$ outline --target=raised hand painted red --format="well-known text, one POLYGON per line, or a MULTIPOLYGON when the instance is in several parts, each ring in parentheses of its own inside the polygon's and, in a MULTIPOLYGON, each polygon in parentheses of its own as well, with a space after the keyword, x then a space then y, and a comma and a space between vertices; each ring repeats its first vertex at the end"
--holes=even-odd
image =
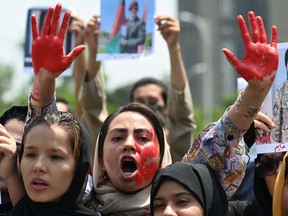
POLYGON ((240 15, 237 17, 239 26, 241 33, 245 49, 245 54, 243 59, 241 62, 229 49, 223 49, 224 54, 233 67, 235 67, 238 73, 248 82, 251 80, 257 80, 261 81, 266 78, 270 79, 270 85, 274 81, 278 64, 277 36, 277 27, 275 26, 272 27, 272 38, 270 44, 268 44, 267 36, 265 30, 262 18, 258 16, 256 18, 254 12, 251 11, 248 13, 249 21, 252 33, 252 40, 250 35, 246 24, 244 18, 240 15))
POLYGON ((60 73, 66 70, 77 56, 80 55, 85 48, 85 46, 83 45, 78 46, 71 51, 68 55, 65 55, 64 49, 63 45, 71 14, 70 11, 65 12, 65 13, 58 35, 57 34, 58 25, 61 13, 62 5, 58 3, 54 11, 54 8, 49 8, 46 17, 43 29, 42 36, 40 36, 35 14, 31 16, 31 21, 33 38, 32 51, 32 61, 35 74, 38 74, 41 68, 42 68, 52 73, 60 73))

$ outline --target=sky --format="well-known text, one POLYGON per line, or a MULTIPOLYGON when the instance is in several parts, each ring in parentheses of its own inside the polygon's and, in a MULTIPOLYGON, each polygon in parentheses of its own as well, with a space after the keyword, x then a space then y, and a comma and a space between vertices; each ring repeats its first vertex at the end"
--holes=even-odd
MULTIPOLYGON (((69 7, 75 14, 83 19, 86 24, 92 16, 96 14, 100 14, 100 0, 27 0, 14 0, 12 1, 6 1, 4 5, 0 9, 1 18, 0 21, 1 26, 0 41, 0 63, 12 65, 16 72, 14 81, 11 85, 11 89, 9 89, 9 94, 14 94, 18 92, 22 82, 25 82, 31 79, 31 75, 24 74, 24 52, 19 45, 24 42, 27 16, 27 12, 30 7, 39 6, 55 6, 58 2, 62 3, 63 7, 69 7)), ((108 90, 113 90, 124 85, 135 81, 144 76, 152 76, 156 78, 163 78, 164 74, 169 74, 170 66, 168 51, 167 46, 161 35, 157 32, 155 35, 155 55, 149 59, 140 61, 136 60, 111 60, 103 63, 103 68, 108 78, 107 81, 106 86, 108 90)), ((177 0, 155 0, 155 10, 156 14, 167 14, 172 16, 176 16, 178 10, 177 0)), ((115 4, 118 4, 118 0, 115 0, 115 4)))

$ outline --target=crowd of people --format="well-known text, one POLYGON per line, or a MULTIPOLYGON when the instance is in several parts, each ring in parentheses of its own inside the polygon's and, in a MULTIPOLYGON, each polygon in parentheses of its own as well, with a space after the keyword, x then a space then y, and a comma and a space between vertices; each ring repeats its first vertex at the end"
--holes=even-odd
POLYGON ((245 50, 245 55, 241 61, 229 50, 224 47, 223 52, 228 61, 248 84, 232 105, 228 107, 219 120, 208 125, 192 140, 192 133, 196 126, 192 98, 179 43, 180 26, 178 19, 165 15, 155 16, 155 22, 168 47, 171 66, 171 74, 169 86, 154 78, 144 78, 135 83, 130 93, 130 102, 109 114, 106 105, 105 82, 100 62, 96 62, 99 27, 99 16, 92 16, 87 25, 78 17, 67 10, 60 24, 60 16, 62 8, 60 3, 48 10, 42 32, 39 31, 35 15, 31 16, 33 41, 32 46, 32 58, 34 73, 34 78, 27 106, 15 106, 5 112, 0 118, 0 176, 1 196, 0 215, 136 215, 200 215, 204 216, 221 215, 288 215, 287 152, 258 154, 254 166, 254 181, 250 179, 248 185, 254 187, 255 195, 252 201, 231 199, 241 190, 241 185, 245 177, 247 149, 255 142, 255 131, 259 128, 268 133, 275 125, 268 117, 259 111, 275 79, 278 64, 277 35, 277 26, 272 26, 271 40, 269 44, 262 18, 249 11, 248 16, 251 34, 243 16, 239 15, 237 19, 245 50), (75 91, 78 98, 76 114, 72 114, 71 109, 65 100, 56 98, 56 79, 73 63, 75 78, 75 91), (67 29, 75 33, 75 47, 68 55, 64 51, 63 45, 67 29), (71 15, 75 21, 68 25, 71 15), (87 45, 87 59, 84 51, 87 45))

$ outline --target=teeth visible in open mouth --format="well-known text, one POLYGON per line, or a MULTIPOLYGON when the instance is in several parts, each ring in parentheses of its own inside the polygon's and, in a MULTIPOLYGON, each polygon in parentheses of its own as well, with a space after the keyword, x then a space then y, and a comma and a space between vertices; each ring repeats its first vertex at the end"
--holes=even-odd
POLYGON ((39 185, 47 185, 45 183, 36 181, 37 182, 35 182, 32 184, 39 185))
POLYGON ((130 176, 134 173, 129 172, 124 172, 125 176, 130 176))

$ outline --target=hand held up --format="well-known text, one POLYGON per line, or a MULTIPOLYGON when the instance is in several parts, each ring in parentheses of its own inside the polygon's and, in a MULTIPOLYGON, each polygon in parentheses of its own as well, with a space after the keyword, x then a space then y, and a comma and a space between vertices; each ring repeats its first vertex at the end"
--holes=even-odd
POLYGON ((272 26, 272 37, 269 45, 262 18, 258 15, 257 18, 252 10, 248 14, 249 22, 251 30, 251 36, 244 19, 240 14, 237 18, 238 23, 244 46, 245 52, 243 60, 239 60, 232 52, 227 49, 222 49, 227 59, 233 67, 237 70, 238 74, 244 78, 249 83, 245 89, 239 96, 232 107, 228 112, 228 116, 237 128, 247 130, 255 117, 261 108, 264 100, 270 89, 274 81, 276 75, 278 64, 277 33, 277 26, 272 26))
POLYGON ((32 61, 35 75, 39 74, 40 69, 43 69, 53 74, 57 77, 70 66, 74 59, 81 54, 85 47, 84 45, 77 46, 67 55, 65 55, 64 49, 63 45, 71 14, 70 11, 65 12, 63 20, 58 35, 57 33, 58 25, 61 13, 62 6, 61 3, 57 4, 55 9, 51 7, 48 11, 46 17, 42 33, 40 36, 35 14, 31 16, 32 33, 33 37, 32 52, 32 61))
POLYGON ((244 45, 245 53, 243 60, 241 62, 229 49, 222 49, 227 59, 230 63, 237 71, 248 83, 253 84, 253 83, 262 87, 269 90, 275 78, 276 73, 278 65, 277 35, 277 27, 275 26, 272 27, 272 38, 270 44, 268 44, 267 36, 265 30, 262 18, 259 16, 255 17, 254 12, 250 11, 248 14, 249 21, 252 33, 251 37, 250 35, 244 19, 240 14, 237 18, 244 45))

